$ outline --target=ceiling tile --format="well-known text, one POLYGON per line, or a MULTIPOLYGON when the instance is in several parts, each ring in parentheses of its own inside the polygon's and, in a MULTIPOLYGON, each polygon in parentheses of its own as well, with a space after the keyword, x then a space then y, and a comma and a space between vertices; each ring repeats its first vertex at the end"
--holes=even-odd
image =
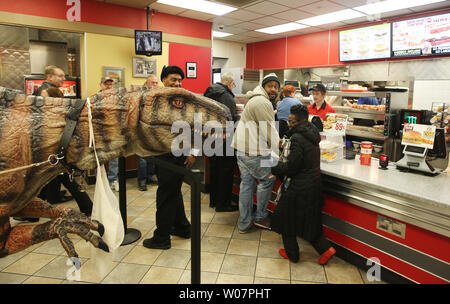
POLYGON ((335 28, 344 27, 346 26, 346 24, 341 22, 335 22, 333 23, 325 24, 317 26, 319 28, 326 30, 335 28))
POLYGON ((287 6, 291 8, 297 8, 297 7, 313 3, 313 2, 317 2, 317 0, 270 0, 270 1, 278 4, 287 6))
POLYGON ((320 1, 308 5, 297 7, 301 10, 315 15, 320 15, 329 13, 346 9, 348 8, 331 2, 329 1, 320 1))
POLYGON ((254 30, 259 29, 265 26, 262 25, 257 23, 248 22, 244 22, 237 25, 235 26, 244 29, 250 30, 254 30))
POLYGON ((244 21, 251 21, 251 20, 263 17, 264 15, 259 14, 248 11, 241 9, 234 11, 223 16, 244 21))
POLYGON ((347 8, 351 8, 365 5, 372 2, 365 0, 330 0, 330 2, 344 6, 347 8))
POLYGON ((186 11, 186 9, 172 6, 167 5, 158 3, 154 3, 150 5, 150 8, 155 10, 155 11, 169 14, 176 15, 182 12, 186 11))
POLYGON ((348 20, 340 21, 343 23, 348 25, 349 24, 364 23, 369 22, 373 22, 374 20, 373 18, 369 16, 364 16, 366 17, 362 17, 348 20))
POLYGON ((232 25, 233 25, 243 22, 240 20, 234 19, 226 17, 215 17, 207 21, 212 22, 214 24, 232 25))
POLYGON ((387 18, 398 16, 400 16, 407 15, 412 13, 413 12, 407 9, 401 9, 403 10, 399 10, 383 13, 380 15, 374 16, 374 17, 382 19, 387 18))
POLYGON ((322 28, 314 27, 311 27, 307 28, 301 29, 294 31, 299 34, 299 35, 312 33, 317 32, 323 31, 323 29, 322 28))
POLYGON ((256 38, 268 35, 268 34, 255 31, 247 31, 249 32, 244 32, 243 35, 250 36, 248 37, 256 38))
POLYGON ((271 17, 272 16, 267 16, 258 19, 252 20, 253 23, 257 23, 266 26, 264 27, 268 27, 282 24, 289 23, 282 19, 271 17))
POLYGON ((238 34, 243 33, 248 31, 247 29, 243 29, 238 27, 228 26, 226 27, 224 27, 223 31, 229 33, 234 34, 238 34))
POLYGON ((288 7, 271 2, 267 1, 264 1, 264 2, 254 5, 246 7, 246 11, 247 10, 265 15, 270 15, 284 11, 285 11, 290 8, 288 7))
POLYGON ((290 9, 286 11, 272 15, 272 17, 283 19, 289 21, 295 21, 308 18, 315 16, 314 15, 301 11, 294 9, 290 9))
POLYGON ((206 21, 214 17, 214 15, 196 11, 191 10, 187 10, 177 15, 180 16, 185 17, 193 19, 201 20, 206 21))
POLYGON ((415 12, 419 12, 424 11, 438 9, 443 8, 450 7, 450 1, 448 0, 446 1, 427 5, 419 6, 411 8, 409 9, 415 12))

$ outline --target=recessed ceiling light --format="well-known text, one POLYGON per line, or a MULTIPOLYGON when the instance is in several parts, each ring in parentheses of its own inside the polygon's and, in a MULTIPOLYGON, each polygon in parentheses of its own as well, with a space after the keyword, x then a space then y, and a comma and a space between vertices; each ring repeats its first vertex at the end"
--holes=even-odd
POLYGON ((179 7, 215 15, 223 15, 236 10, 236 8, 222 4, 217 3, 203 0, 191 0, 187 1, 175 0, 159 0, 156 2, 163 4, 179 7))
POLYGON ((300 20, 296 21, 296 22, 304 24, 311 26, 315 26, 337 22, 356 18, 362 17, 366 16, 365 15, 359 12, 355 11, 351 9, 347 9, 339 11, 321 15, 300 20))
POLYGON ((213 37, 219 37, 217 38, 225 37, 233 35, 234 34, 229 33, 214 31, 212 31, 213 35, 213 37))
POLYGON ((387 0, 373 3, 353 8, 354 9, 367 14, 370 15, 378 14, 386 12, 392 11, 424 5, 445 1, 446 0, 387 0))
POLYGON ((270 27, 259 29, 256 30, 256 31, 270 34, 274 34, 296 30, 304 28, 307 28, 308 26, 303 25, 296 23, 286 23, 288 24, 284 24, 270 27))

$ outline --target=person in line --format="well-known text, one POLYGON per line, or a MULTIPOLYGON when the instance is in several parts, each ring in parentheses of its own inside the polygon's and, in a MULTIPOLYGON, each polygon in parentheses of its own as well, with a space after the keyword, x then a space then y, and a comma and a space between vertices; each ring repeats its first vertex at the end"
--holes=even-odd
MULTIPOLYGON (((171 249, 171 244, 170 235, 174 235, 184 238, 190 238, 191 234, 191 227, 190 223, 186 217, 181 189, 183 181, 183 175, 178 174, 157 165, 156 166, 156 172, 158 180, 158 186, 156 196, 156 229, 153 234, 152 238, 144 239, 143 246, 147 248, 158 249, 171 249)), ((177 66, 164 66, 161 73, 161 77, 164 87, 181 87, 181 83, 185 76, 183 70, 177 66)), ((177 157, 170 153, 165 154, 155 157, 178 166, 184 166, 189 169, 195 162, 194 151, 191 150, 191 154, 187 156, 181 156, 177 157)))
MULTIPOLYGON (((36 96, 49 97, 47 90, 50 88, 58 88, 63 86, 65 79, 65 72, 61 68, 51 65, 46 67, 44 71, 44 75, 46 79, 43 84, 32 94, 36 96)), ((54 204, 65 202, 71 200, 73 196, 64 196, 65 191, 60 191, 61 185, 60 179, 56 178, 51 181, 42 189, 40 193, 40 197, 48 201, 49 203, 54 204)))
POLYGON ((295 96, 296 88, 291 85, 286 85, 283 89, 283 95, 285 96, 277 106, 277 115, 279 122, 279 133, 281 138, 286 134, 288 130, 288 126, 287 122, 291 107, 298 104, 303 104, 298 99, 293 96, 295 96))
POLYGON ((278 154, 278 148, 279 136, 275 124, 273 108, 270 100, 275 100, 279 91, 280 83, 275 73, 271 73, 264 78, 261 85, 256 87, 253 91, 247 93, 249 99, 242 114, 234 135, 232 144, 233 148, 237 150, 237 160, 241 176, 239 200, 239 206, 240 216, 238 224, 239 233, 245 233, 249 231, 254 224, 256 227, 266 229, 270 227, 270 220, 268 216, 267 206, 270 198, 275 177, 271 173, 271 169, 267 162, 273 153, 278 154), (257 208, 256 213, 252 216, 253 204, 253 194, 258 180, 259 182, 257 189, 257 208))
MULTIPOLYGON (((232 205, 232 190, 234 174, 234 170, 236 163, 236 159, 234 155, 226 156, 227 140, 223 139, 223 156, 216 156, 216 155, 209 157, 210 167, 210 207, 215 207, 216 212, 230 212, 239 210, 237 205, 232 205)), ((220 82, 208 87, 204 94, 204 96, 215 100, 225 105, 229 108, 234 123, 238 120, 238 118, 234 96, 232 89, 235 87, 234 74, 230 72, 222 75, 220 82)))
MULTIPOLYGON (((65 173, 57 176, 57 178, 64 186, 68 190, 75 200, 81 212, 88 216, 91 216, 93 204, 86 192, 80 190, 80 185, 74 180, 70 181, 69 174, 65 173)), ((46 91, 49 97, 64 98, 63 93, 57 88, 53 87, 49 87, 46 91)), ((39 197, 44 199, 44 197, 39 197)))
POLYGON ((329 241, 323 236, 321 219, 322 215, 321 210, 324 205, 324 197, 322 191, 320 164, 320 150, 319 143, 321 139, 319 131, 312 123, 308 122, 309 113, 307 107, 300 105, 296 105, 291 108, 291 113, 288 118, 290 143, 290 152, 285 162, 281 161, 272 169, 272 173, 278 176, 285 176, 290 179, 281 186, 285 189, 272 216, 271 230, 281 234, 284 248, 278 251, 281 256, 295 263, 299 261, 299 248, 296 238, 298 236, 310 242, 321 256, 318 263, 324 265, 336 252, 329 241))
MULTIPOLYGON (((118 172, 119 171, 118 166, 118 158, 109 161, 108 168, 107 176, 111 189, 116 191, 117 192, 119 191, 118 172)), ((111 78, 107 76, 106 77, 102 77, 100 83, 100 89, 99 93, 113 88, 114 86, 114 79, 111 78)))
POLYGON ((334 109, 330 105, 326 103, 325 99, 326 93, 326 88, 323 84, 319 83, 317 83, 310 88, 310 91, 312 91, 312 97, 314 102, 310 105, 308 106, 308 110, 310 115, 315 115, 320 116, 321 120, 325 120, 326 114, 331 113, 336 113, 334 109))
MULTIPOLYGON (((147 191, 147 184, 157 184, 157 180, 155 176, 156 172, 155 171, 155 166, 153 162, 152 162, 150 158, 143 158, 137 155, 138 163, 138 175, 137 179, 138 185, 138 189, 141 191, 147 191)), ((156 75, 150 74, 143 86, 144 89, 152 89, 158 87, 158 79, 156 75)))

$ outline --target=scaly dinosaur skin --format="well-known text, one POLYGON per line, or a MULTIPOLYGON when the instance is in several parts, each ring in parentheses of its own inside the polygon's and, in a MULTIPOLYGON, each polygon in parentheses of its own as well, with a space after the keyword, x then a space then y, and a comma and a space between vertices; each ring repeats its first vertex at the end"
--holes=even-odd
MULTIPOLYGON (((101 164, 118 157, 138 154, 142 156, 157 155, 170 152, 172 140, 178 135, 171 133, 171 124, 178 120, 187 121, 193 130, 195 113, 202 114, 203 123, 212 120, 217 120, 225 130, 226 121, 231 118, 228 109, 222 105, 200 95, 195 94, 180 88, 167 88, 131 91, 122 88, 105 91, 91 97, 93 124, 97 153, 101 164)), ((104 231, 103 225, 72 209, 63 207, 55 207, 36 197, 42 188, 51 180, 66 169, 60 164, 53 166, 46 164, 40 166, 0 175, 0 257, 20 251, 30 246, 50 239, 59 238, 69 257, 78 257, 74 247, 67 234, 75 233, 95 246, 108 252, 108 248, 101 238, 93 234, 90 230, 98 231, 102 236, 104 231), (10 216, 27 217, 44 217, 52 220, 38 225, 23 225, 11 227, 10 216)), ((66 123, 66 115, 75 101, 71 99, 26 96, 17 91, 0 87, 0 172, 6 170, 46 161, 49 155, 57 153, 58 145, 66 123)), ((93 150, 89 145, 89 132, 87 104, 85 104, 67 151, 66 162, 81 170, 93 169, 97 166, 93 150)))

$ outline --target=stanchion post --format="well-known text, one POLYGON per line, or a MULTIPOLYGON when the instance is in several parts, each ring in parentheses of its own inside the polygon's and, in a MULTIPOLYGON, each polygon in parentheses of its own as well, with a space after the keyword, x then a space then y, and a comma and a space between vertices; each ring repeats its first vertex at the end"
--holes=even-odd
POLYGON ((119 187, 119 204, 121 215, 123 220, 124 228, 125 236, 124 234, 124 239, 121 245, 126 245, 130 244, 139 240, 141 236, 141 232, 139 230, 131 228, 127 228, 127 212, 126 189, 126 161, 125 157, 119 157, 118 167, 119 171, 118 175, 119 187))

